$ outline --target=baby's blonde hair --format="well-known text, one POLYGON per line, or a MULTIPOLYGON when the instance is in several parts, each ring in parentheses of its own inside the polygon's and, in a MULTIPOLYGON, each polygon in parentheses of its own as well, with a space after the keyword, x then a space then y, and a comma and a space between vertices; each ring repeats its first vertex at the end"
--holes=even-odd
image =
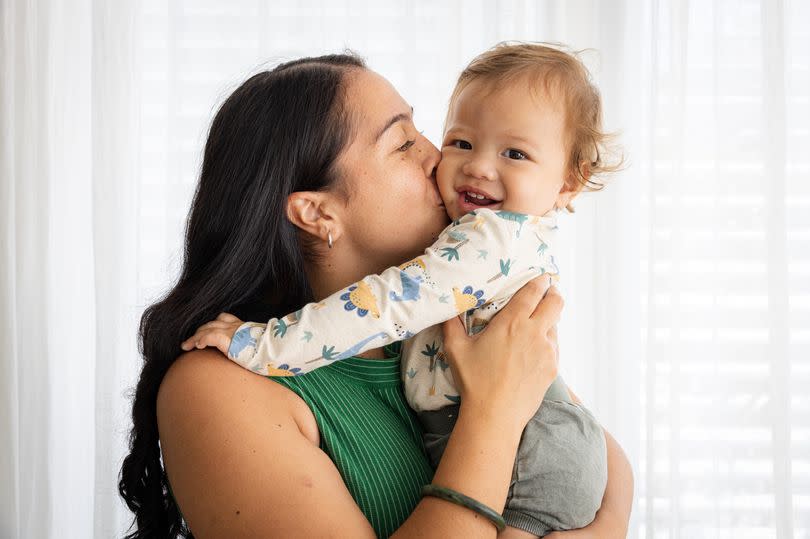
POLYGON ((603 176, 620 169, 624 160, 620 157, 613 162, 605 162, 605 156, 614 155, 616 150, 611 143, 616 135, 602 131, 602 104, 598 88, 592 83, 590 74, 578 56, 582 51, 567 52, 564 45, 547 43, 502 42, 474 58, 460 75, 450 99, 450 110, 462 90, 473 81, 482 81, 491 85, 494 92, 502 84, 507 84, 518 78, 527 77, 532 88, 543 90, 550 99, 556 99, 564 106, 566 122, 566 145, 569 171, 578 183, 574 188, 592 191, 604 188, 603 176))

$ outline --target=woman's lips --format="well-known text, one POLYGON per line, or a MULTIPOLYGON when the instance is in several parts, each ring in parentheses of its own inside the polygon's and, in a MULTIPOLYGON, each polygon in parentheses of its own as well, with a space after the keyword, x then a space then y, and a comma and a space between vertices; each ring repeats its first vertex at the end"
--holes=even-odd
POLYGON ((432 190, 434 201, 436 204, 443 207, 444 206, 444 202, 438 190, 434 185, 432 189, 432 190))
POLYGON ((429 183, 429 187, 434 203, 438 206, 444 207, 444 202, 439 191, 435 177, 431 177, 431 181, 429 183))

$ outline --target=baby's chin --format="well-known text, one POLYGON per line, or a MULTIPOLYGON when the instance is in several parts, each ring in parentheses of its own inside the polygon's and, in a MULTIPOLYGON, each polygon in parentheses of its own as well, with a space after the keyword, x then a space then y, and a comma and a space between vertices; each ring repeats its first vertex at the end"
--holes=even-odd
POLYGON ((463 214, 456 208, 454 204, 449 204, 445 201, 445 206, 446 212, 450 220, 456 220, 462 216, 463 214))

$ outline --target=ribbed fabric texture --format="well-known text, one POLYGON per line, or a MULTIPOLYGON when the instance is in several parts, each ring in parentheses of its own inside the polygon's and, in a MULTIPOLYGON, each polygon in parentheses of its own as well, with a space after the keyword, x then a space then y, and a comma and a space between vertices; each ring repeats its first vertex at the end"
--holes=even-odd
POLYGON ((297 393, 312 410, 320 431, 321 447, 332 459, 357 504, 368 519, 379 537, 388 537, 410 514, 419 500, 422 486, 431 481, 433 472, 424 453, 420 429, 412 411, 407 407, 400 381, 400 342, 385 348, 389 359, 348 358, 302 376, 272 379, 297 393))

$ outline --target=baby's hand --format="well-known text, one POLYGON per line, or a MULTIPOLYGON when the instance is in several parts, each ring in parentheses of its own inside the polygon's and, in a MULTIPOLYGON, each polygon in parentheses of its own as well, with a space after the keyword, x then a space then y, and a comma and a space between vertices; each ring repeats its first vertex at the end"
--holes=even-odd
POLYGON ((189 351, 195 348, 201 349, 209 346, 215 347, 227 356, 229 348, 235 332, 244 322, 232 314, 222 313, 215 320, 200 326, 192 336, 181 344, 181 348, 185 351, 189 351))

